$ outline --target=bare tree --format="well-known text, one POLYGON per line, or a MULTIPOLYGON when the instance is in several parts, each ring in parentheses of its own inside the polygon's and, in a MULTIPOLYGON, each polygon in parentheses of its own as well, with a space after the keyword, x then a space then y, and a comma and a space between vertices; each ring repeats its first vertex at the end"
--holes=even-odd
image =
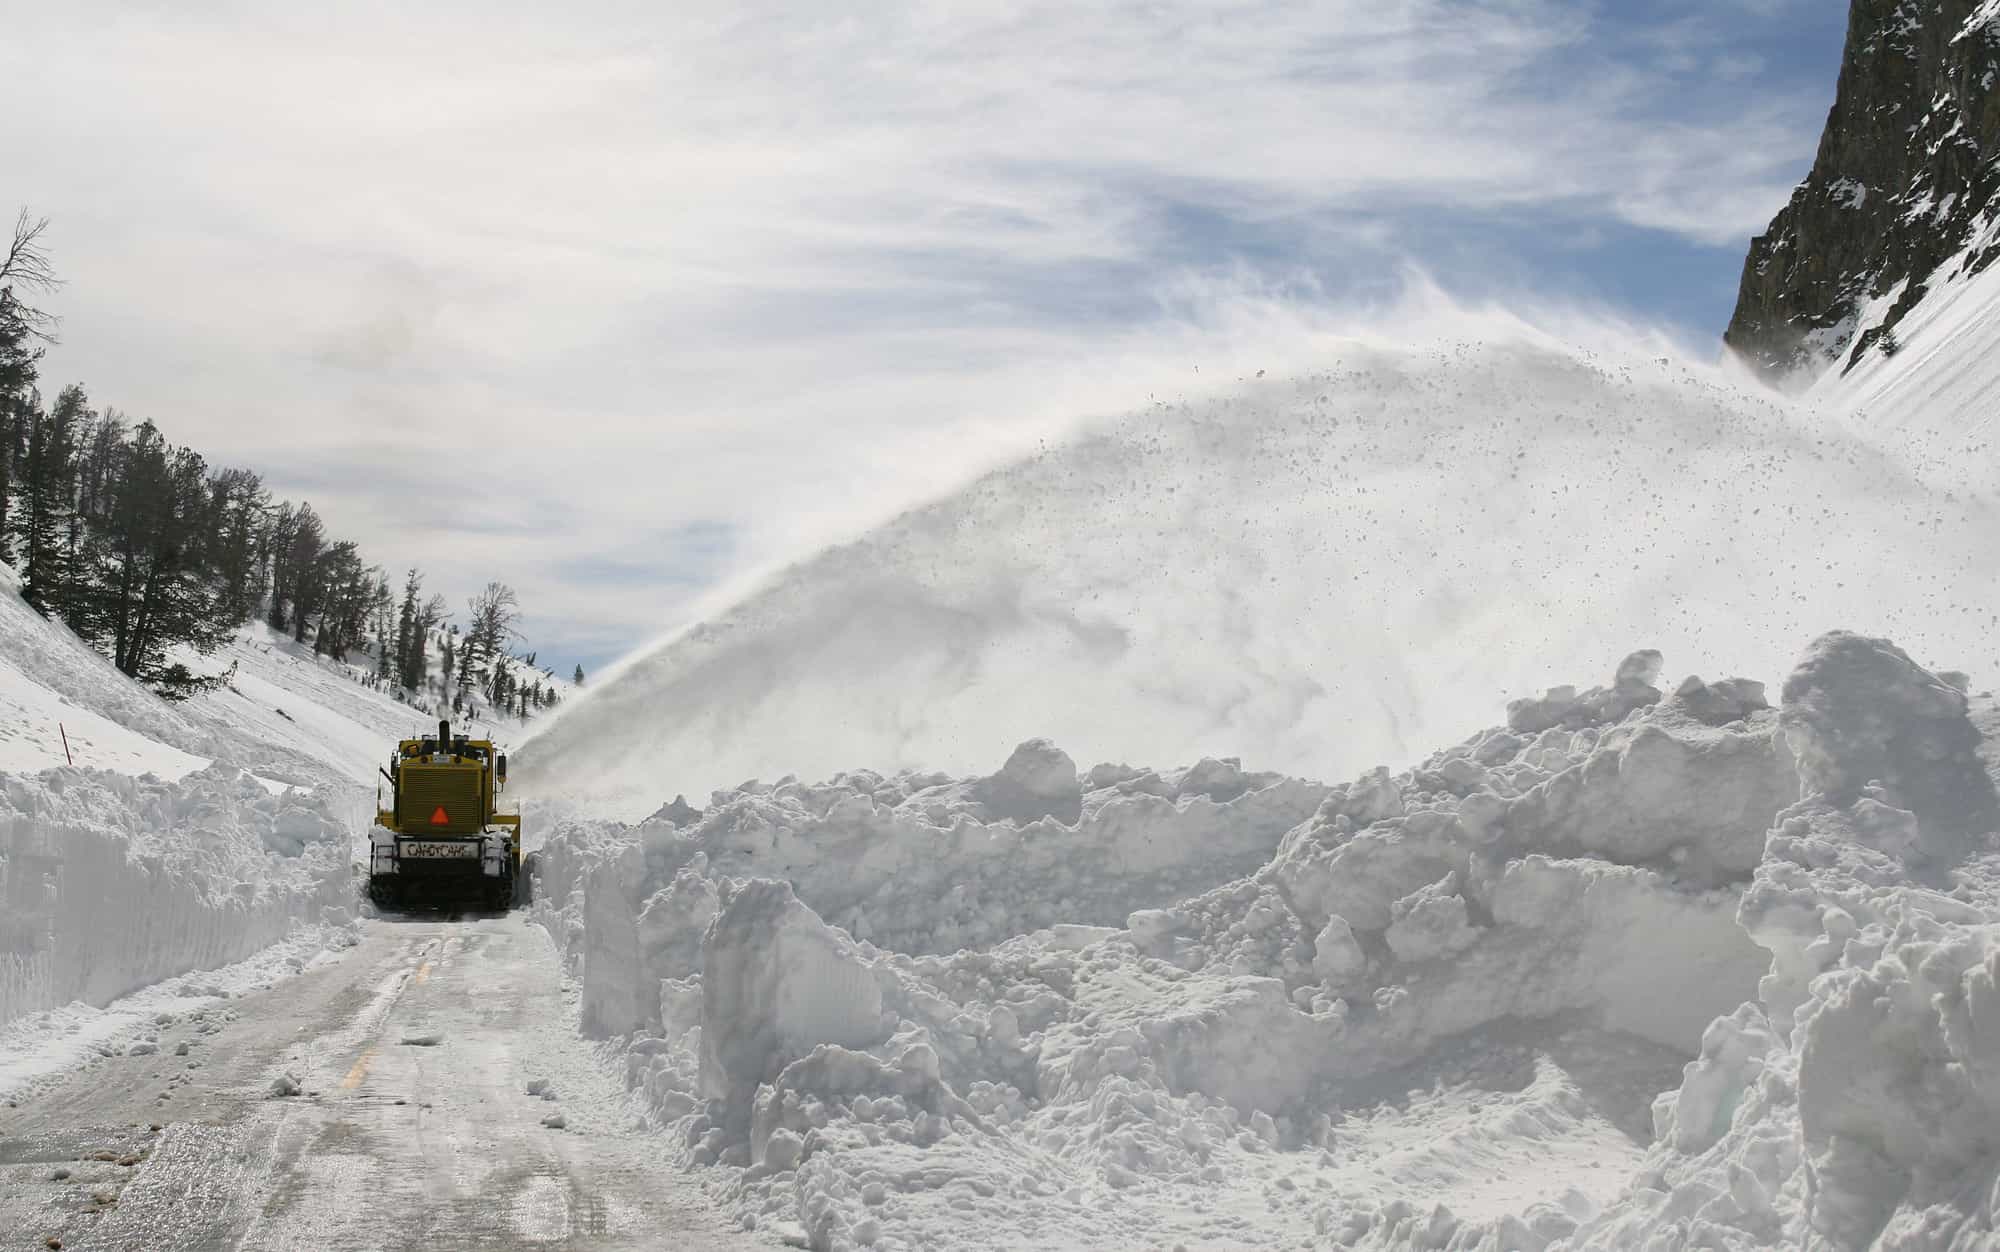
POLYGON ((468 602, 470 621, 465 648, 461 655, 461 676, 469 675, 472 665, 482 661, 490 664, 504 654, 507 643, 517 634, 514 625, 519 615, 518 597, 512 587, 494 580, 468 602))
POLYGON ((0 262, 0 562, 11 557, 13 533, 17 528, 7 509, 26 442, 25 435, 44 345, 53 342, 54 316, 18 298, 15 292, 49 292, 60 284, 40 240, 48 221, 30 218, 25 209, 19 214, 4 262, 0 262))
POLYGON ((10 320, 26 338, 52 344, 58 318, 44 310, 22 302, 15 291, 49 293, 62 285, 46 252, 42 239, 49 225, 48 218, 33 218, 24 207, 18 215, 4 262, 0 262, 0 319, 10 320))

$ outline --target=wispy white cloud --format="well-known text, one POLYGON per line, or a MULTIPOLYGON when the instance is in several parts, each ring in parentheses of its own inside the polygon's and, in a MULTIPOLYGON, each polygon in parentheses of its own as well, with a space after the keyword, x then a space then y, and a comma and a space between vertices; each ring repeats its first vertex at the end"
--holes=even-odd
MULTIPOLYGON (((1646 53, 1616 10, 1549 0, 1164 3, 662 4, 164 7, 77 1, 18 16, 0 53, 0 101, 27 124, 0 134, 0 156, 22 194, 55 218, 67 337, 50 368, 222 455, 271 467, 386 562, 421 564, 465 588, 504 568, 587 649, 649 633, 725 567, 786 552, 1031 442, 1077 413, 1138 402, 1248 348, 1256 307, 1364 302, 1397 273, 1415 220, 1544 213, 1572 234, 1639 226, 1707 245, 1747 237, 1784 198, 1823 101, 1768 96, 1749 110, 1680 90, 1658 42, 1646 53), (732 535, 727 559, 685 551, 691 524, 732 535), (1238 237, 1289 241, 1310 255, 1258 255, 1238 237), (607 578, 605 561, 658 576, 607 578)), ((1662 36, 1689 56, 1714 58, 1714 23, 1662 36)))

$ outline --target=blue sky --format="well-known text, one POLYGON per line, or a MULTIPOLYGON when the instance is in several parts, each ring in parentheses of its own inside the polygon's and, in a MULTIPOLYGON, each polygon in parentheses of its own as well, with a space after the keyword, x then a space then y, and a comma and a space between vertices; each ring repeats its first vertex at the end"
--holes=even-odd
POLYGON ((206 11, 81 0, 23 16, 0 54, 0 98, 37 123, 0 134, 0 153, 31 208, 52 218, 64 336, 46 371, 226 461, 256 466, 391 568, 417 563, 456 601, 496 574, 519 585, 541 657, 592 666, 678 623, 759 567, 799 556, 1091 416, 1115 413, 1232 370, 1309 368, 1333 332, 1388 323, 1428 333, 1407 308, 1413 286, 1587 327, 1595 316, 1658 327, 1699 355, 1726 324, 1745 245, 1808 167, 1834 87, 1846 14, 1833 0, 1572 3, 1555 0, 1116 0, 810 5, 772 0, 662 6, 654 2, 365 4, 325 11, 248 0, 206 11))

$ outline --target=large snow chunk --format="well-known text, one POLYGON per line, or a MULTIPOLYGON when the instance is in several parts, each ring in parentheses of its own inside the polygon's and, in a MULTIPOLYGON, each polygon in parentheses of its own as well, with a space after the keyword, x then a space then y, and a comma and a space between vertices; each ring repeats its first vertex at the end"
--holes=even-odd
POLYGON ((1837 805, 1851 804, 1870 781, 1886 786, 1888 803, 1916 812, 1921 823, 1942 833, 1983 833, 2000 827, 2000 804, 1976 754, 1980 736, 1968 719, 1965 693, 1919 666, 1891 642, 1836 630, 1817 639, 1783 686, 1782 723, 1798 760, 1802 789, 1837 805))
POLYGON ((1393 907, 1393 919, 1384 936, 1391 951, 1401 961, 1422 961, 1461 953, 1479 940, 1478 931, 1470 924, 1466 901, 1459 893, 1457 874, 1452 874, 1397 901, 1393 907))
POLYGON ((1764 683, 1744 678, 1729 678, 1707 685, 1697 676, 1688 676, 1670 697, 1670 706, 1707 725, 1723 726, 1742 721, 1769 707, 1764 683))
POLYGON ((1512 937, 1512 945, 1467 954, 1462 978, 1488 1000, 1502 996, 1515 1015, 1542 1016, 1579 1007, 1597 1014, 1605 1026, 1693 1053, 1711 1020, 1752 995, 1767 958, 1733 922, 1734 892, 1687 890, 1655 872, 1587 860, 1559 860, 1533 855, 1510 863, 1490 890, 1490 906, 1500 937, 1512 937))
POLYGON ((1051 816, 1069 826, 1076 823, 1081 813, 1082 787, 1074 761, 1047 739, 1030 739, 1017 747, 999 772, 981 781, 974 791, 994 818, 1025 823, 1051 816))
POLYGON ((602 1036, 626 1034, 647 1024, 653 1007, 638 941, 634 895, 643 867, 643 852, 635 844, 623 843, 592 851, 585 874, 583 930, 588 945, 583 960, 580 1017, 585 1032, 602 1036))
POLYGON ((1760 1007, 1746 1002, 1729 1016, 1715 1018, 1703 1035, 1700 1056, 1686 1066, 1682 1084, 1675 1096, 1662 1102, 1656 1110, 1656 1136, 1684 1153, 1698 1153, 1715 1144, 1727 1131, 1734 1113, 1763 1070, 1765 1057, 1779 1043, 1760 1007))
POLYGON ((868 962, 847 935, 830 927, 796 898, 789 883, 754 879, 741 887, 713 923, 705 944, 700 1051, 700 1080, 706 1097, 725 1100, 729 1123, 738 1133, 746 1129, 757 1086, 776 1077, 784 1066, 823 1043, 861 1049, 887 1040, 894 1022, 884 1017, 882 991, 868 962))
POLYGON ((1366 969, 1367 959, 1347 921, 1339 916, 1331 916, 1316 937, 1312 969, 1320 976, 1328 990, 1336 996, 1348 994, 1354 987, 1366 969))
POLYGON ((721 910, 721 896, 714 881, 703 874, 698 866, 684 866, 667 886, 648 899, 637 920, 637 937, 649 974, 665 979, 681 979, 701 972, 703 945, 707 930, 721 910))
POLYGON ((1619 665, 1611 687, 1591 689, 1579 695, 1571 685, 1548 689, 1541 697, 1515 700, 1507 706, 1508 725, 1513 731, 1535 733, 1556 727, 1575 728, 1618 722, 1635 709, 1658 703, 1663 695, 1656 686, 1663 660, 1658 650, 1648 649, 1629 654, 1619 665))
POLYGON ((1762 855, 1764 836, 1777 812, 1796 799, 1798 784, 1790 756, 1769 714, 1737 731, 1714 729, 1666 710, 1605 734, 1583 764, 1534 786, 1508 809, 1506 827, 1512 846, 1519 849, 1578 849, 1624 863, 1650 863, 1670 857, 1679 876, 1708 884, 1747 875, 1762 855))

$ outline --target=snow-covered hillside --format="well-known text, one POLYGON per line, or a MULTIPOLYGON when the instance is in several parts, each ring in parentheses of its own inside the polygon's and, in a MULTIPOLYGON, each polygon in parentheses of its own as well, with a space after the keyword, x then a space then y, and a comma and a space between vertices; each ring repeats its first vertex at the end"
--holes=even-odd
POLYGON ((1813 642, 1772 709, 1759 682, 1661 682, 1658 654, 1634 654, 1606 686, 1517 701, 1498 726, 1394 774, 1379 769, 1332 788, 1207 759, 1188 769, 1076 768, 1052 744, 1031 742, 987 778, 861 772, 719 792, 704 812, 677 804, 636 827, 573 820, 553 836, 544 863, 544 918, 580 971, 586 1026, 623 1037, 628 1077, 673 1145, 747 1226, 796 1227, 813 1248, 1360 1247, 1449 1249, 1862 1247, 1967 1248, 1992 1238, 1993 1127, 2000 1124, 2000 799, 2000 707, 1879 640, 1836 633, 1813 642))
MULTIPOLYGON (((1987 456, 1997 433, 1994 420, 2000 412, 2000 264, 1973 271, 1972 258, 2000 250, 2000 214, 1981 226, 1970 246, 1931 275, 1930 292, 1902 317, 1895 330, 1896 352, 1886 355, 1878 345, 1847 372, 1829 371, 1819 376, 1808 396, 1818 404, 1857 409, 1886 429, 1927 433, 1950 447, 1954 438, 1967 455, 1987 456)), ((1887 314, 1888 300, 1865 305, 1858 318, 1864 333, 1887 314)))
MULTIPOLYGON (((0 714, 0 770, 23 772, 64 764, 175 779, 215 761, 247 768, 271 783, 371 788, 395 740, 433 727, 441 702, 440 643, 430 649, 430 692, 407 703, 374 681, 364 656, 349 664, 323 656, 260 623, 245 624, 225 647, 210 656, 186 658, 200 673, 234 672, 225 688, 170 704, 128 679, 60 623, 44 619, 21 600, 14 571, 0 563, 0 714)), ((513 716, 500 716, 478 699, 476 716, 461 719, 467 730, 509 745, 524 736, 525 724, 513 716)), ((566 698, 574 689, 568 682, 537 671, 534 676, 566 698)))
POLYGON ((1639 640, 1699 667, 1781 674, 1799 639, 1836 624, 1895 637, 1923 656, 1994 662, 1990 629, 2000 457, 1991 446, 1816 413, 1672 362, 1596 358, 1519 340, 1423 349, 1346 347, 1308 378, 1251 380, 1218 401, 1159 406, 1006 469, 779 574, 751 596, 601 678, 518 754, 525 783, 631 819, 671 795, 791 772, 821 776, 854 763, 969 771, 1042 734, 1089 758, 1238 756, 1297 773, 1338 776, 1380 761, 1403 762, 1478 725, 1497 700, 1559 680, 1583 657, 1617 655, 1639 640))
MULTIPOLYGON (((230 964, 290 937, 306 948, 343 943, 355 909, 353 854, 374 811, 377 771, 397 739, 431 728, 433 714, 378 688, 367 668, 322 657, 259 624, 247 625, 221 651, 194 662, 202 672, 232 671, 226 686, 183 702, 167 703, 120 673, 60 623, 44 619, 22 602, 13 572, 0 564, 0 946, 0 1082, 19 1080, 47 1058, 49 1037, 88 1041, 105 1029, 91 1014, 114 999, 178 974, 230 964)), ((465 728, 510 743, 522 725, 484 710, 465 728)))
POLYGON ((119 674, 110 663, 58 624, 43 619, 20 598, 18 578, 10 567, 0 562, 0 770, 24 772, 67 763, 63 737, 67 733, 70 754, 81 753, 83 764, 135 774, 150 771, 172 779, 206 763, 203 732, 187 716, 119 674))

